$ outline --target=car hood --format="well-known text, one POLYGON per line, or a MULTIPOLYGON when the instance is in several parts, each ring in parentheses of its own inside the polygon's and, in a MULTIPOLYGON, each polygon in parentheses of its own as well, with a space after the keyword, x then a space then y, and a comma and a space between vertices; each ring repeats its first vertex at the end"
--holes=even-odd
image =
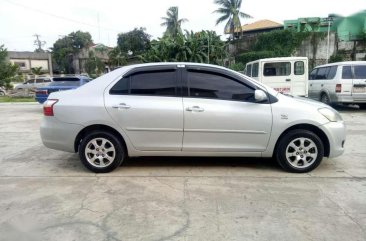
POLYGON ((281 95, 284 97, 292 99, 292 100, 302 104, 307 104, 315 107, 322 108, 324 107, 331 108, 330 106, 318 101, 311 99, 303 97, 294 96, 288 95, 278 94, 281 95))

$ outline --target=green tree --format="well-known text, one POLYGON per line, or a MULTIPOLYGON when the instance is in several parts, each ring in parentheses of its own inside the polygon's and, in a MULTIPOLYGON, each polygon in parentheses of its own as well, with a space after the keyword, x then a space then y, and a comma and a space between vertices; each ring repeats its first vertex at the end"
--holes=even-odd
POLYGON ((181 27, 182 23, 186 22, 189 20, 185 18, 179 19, 179 11, 178 7, 174 6, 168 9, 166 13, 167 15, 167 17, 162 17, 163 23, 161 23, 161 26, 165 26, 166 28, 165 35, 168 35, 173 37, 174 38, 178 36, 178 34, 182 34, 182 30, 181 27))
POLYGON ((66 36, 57 40, 54 44, 52 50, 52 56, 60 71, 70 74, 74 73, 72 65, 74 55, 79 53, 83 48, 88 47, 93 43, 91 35, 87 32, 77 31, 78 32, 73 32, 66 36))
POLYGON ((128 32, 118 34, 117 44, 120 51, 122 53, 127 55, 131 50, 132 54, 133 55, 139 55, 148 49, 149 49, 150 45, 150 40, 151 36, 147 33, 146 34, 146 29, 140 27, 128 32))
POLYGON ((222 64, 224 58, 226 57, 225 44, 216 33, 212 31, 190 32, 186 31, 185 34, 178 34, 175 38, 169 35, 167 35, 157 40, 153 40, 151 43, 151 48, 139 57, 145 62, 169 62, 173 61, 188 62, 192 62, 222 64))
POLYGON ((41 75, 43 72, 42 67, 33 67, 35 68, 31 68, 32 73, 35 75, 41 75))
POLYGON ((220 6, 217 10, 213 12, 222 15, 216 20, 216 25, 220 24, 222 22, 227 21, 224 30, 224 32, 230 32, 233 40, 235 35, 235 30, 240 30, 240 31, 242 35, 242 25, 240 19, 241 18, 251 18, 251 16, 245 13, 240 11, 242 0, 214 0, 214 3, 220 6))
POLYGON ((109 59, 109 63, 110 67, 117 67, 128 64, 127 63, 127 56, 126 54, 121 52, 120 48, 118 46, 114 48, 108 53, 109 59))
POLYGON ((11 86, 10 81, 11 83, 12 78, 16 75, 18 70, 18 66, 16 65, 14 65, 7 60, 7 50, 8 49, 4 48, 4 45, 0 45, 0 86, 5 86, 5 88, 10 88, 11 86))
POLYGON ((105 65, 102 60, 98 57, 97 57, 93 51, 89 51, 89 57, 85 64, 85 67, 88 74, 92 75, 93 78, 102 74, 105 68, 105 65))

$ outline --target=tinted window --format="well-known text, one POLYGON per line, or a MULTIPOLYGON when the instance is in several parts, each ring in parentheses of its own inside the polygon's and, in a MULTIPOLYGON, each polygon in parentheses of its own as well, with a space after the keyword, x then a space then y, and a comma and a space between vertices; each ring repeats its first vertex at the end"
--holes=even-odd
POLYGON ((130 77, 124 77, 115 84, 110 91, 110 94, 127 94, 129 93, 130 77))
POLYGON ((130 90, 130 94, 141 95, 165 96, 176 96, 176 70, 167 70, 165 71, 143 72, 135 74, 131 76, 130 90))
POLYGON ((254 89, 229 77, 219 74, 208 72, 203 71, 199 71, 189 70, 188 75, 189 97, 206 98, 218 99, 229 100, 254 101, 254 89))
POLYGON ((51 82, 51 80, 49 79, 44 79, 45 84, 46 83, 51 82))
POLYGON ((342 73, 342 79, 352 79, 352 73, 351 66, 343 66, 342 73))
POLYGON ((364 65, 365 66, 359 65, 361 66, 354 66, 354 79, 366 79, 366 66, 364 65))
POLYGON ((316 78, 318 80, 322 80, 327 79, 327 76, 330 68, 328 67, 321 67, 323 68, 319 68, 317 73, 316 78))
POLYGON ((252 67, 252 65, 247 65, 246 74, 247 76, 251 77, 252 67))
POLYGON ((294 63, 294 74, 297 75, 303 75, 305 72, 305 68, 304 61, 298 61, 294 63))
POLYGON ((36 83, 44 83, 44 80, 42 79, 36 79, 36 83))
POLYGON ((291 74, 291 66, 290 62, 275 62, 273 63, 265 63, 264 66, 263 75, 266 76, 287 76, 291 74))
POLYGON ((312 70, 312 72, 310 74, 310 78, 309 76, 310 80, 312 80, 316 79, 316 76, 318 69, 316 69, 312 70))
POLYGON ((57 77, 53 78, 53 81, 80 81, 80 79, 75 77, 57 77))
POLYGON ((259 63, 254 63, 252 69, 252 77, 258 77, 259 69, 259 63))
POLYGON ((337 71, 337 66, 331 66, 328 73, 327 78, 328 79, 334 79, 335 76, 337 71))
POLYGON ((80 85, 80 81, 56 81, 56 82, 54 81, 52 82, 47 86, 78 86, 80 85))

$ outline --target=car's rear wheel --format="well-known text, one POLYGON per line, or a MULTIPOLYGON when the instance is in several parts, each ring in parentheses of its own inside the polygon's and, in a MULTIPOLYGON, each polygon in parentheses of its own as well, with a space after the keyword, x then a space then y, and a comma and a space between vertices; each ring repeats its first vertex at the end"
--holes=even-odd
POLYGON ((290 172, 303 173, 308 172, 316 168, 320 163, 324 156, 324 147, 322 142, 320 138, 314 133, 310 131, 306 130, 299 129, 290 131, 283 136, 279 141, 276 152, 276 158, 280 166, 285 170, 290 172))
POLYGON ((320 99, 322 103, 329 105, 331 105, 330 99, 328 95, 324 93, 321 95, 321 99, 320 99))
POLYGON ((113 134, 108 132, 102 131, 93 131, 95 132, 88 133, 82 140, 80 144, 79 151, 79 156, 81 161, 85 167, 94 172, 99 173, 104 173, 109 172, 120 166, 125 158, 126 154, 124 147, 121 143, 119 139, 113 134))

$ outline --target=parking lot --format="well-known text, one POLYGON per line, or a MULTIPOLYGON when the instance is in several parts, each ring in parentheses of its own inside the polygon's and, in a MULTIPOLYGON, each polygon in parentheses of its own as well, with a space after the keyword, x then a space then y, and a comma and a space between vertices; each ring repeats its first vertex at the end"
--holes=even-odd
POLYGON ((120 168, 111 173, 97 175, 86 170, 79 161, 77 154, 66 153, 45 148, 42 144, 39 134, 39 127, 42 116, 42 106, 35 104, 0 104, 0 240, 203 240, 366 240, 366 112, 351 108, 339 109, 347 125, 346 153, 342 156, 334 159, 324 159, 321 165, 311 173, 303 174, 294 174, 283 172, 273 160, 246 158, 136 158, 129 160, 120 168))

